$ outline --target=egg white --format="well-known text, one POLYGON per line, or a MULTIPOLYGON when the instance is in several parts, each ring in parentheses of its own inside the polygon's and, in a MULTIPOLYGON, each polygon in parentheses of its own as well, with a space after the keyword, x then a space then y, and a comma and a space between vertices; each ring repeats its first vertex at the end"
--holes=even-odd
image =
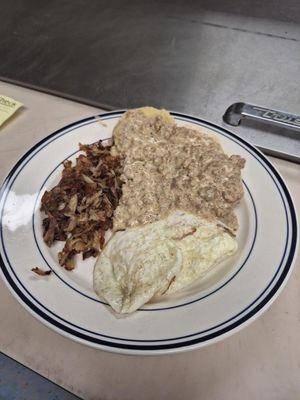
POLYGON ((209 221, 182 211, 175 211, 166 218, 157 222, 133 228, 129 228, 124 231, 116 232, 110 239, 96 262, 94 270, 94 288, 97 294, 105 299, 117 313, 131 313, 149 301, 155 296, 167 293, 173 293, 189 285, 204 275, 212 267, 222 260, 235 253, 237 249, 237 243, 234 237, 216 221, 209 221))

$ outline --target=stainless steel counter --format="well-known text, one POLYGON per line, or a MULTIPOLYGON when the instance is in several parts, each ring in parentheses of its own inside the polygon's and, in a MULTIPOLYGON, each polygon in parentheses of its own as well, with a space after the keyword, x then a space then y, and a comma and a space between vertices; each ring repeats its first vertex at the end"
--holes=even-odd
MULTIPOLYGON (((222 125, 222 114, 231 103, 241 101, 300 114, 300 90, 299 86, 300 66, 300 3, 296 0, 262 2, 258 0, 152 1, 92 0, 88 2, 67 0, 50 2, 41 2, 20 0, 2 3, 0 17, 0 79, 16 82, 104 108, 125 108, 148 104, 197 115, 222 125)), ((283 134, 283 130, 247 123, 247 125, 231 129, 255 144, 300 156, 300 143, 293 132, 283 134)))

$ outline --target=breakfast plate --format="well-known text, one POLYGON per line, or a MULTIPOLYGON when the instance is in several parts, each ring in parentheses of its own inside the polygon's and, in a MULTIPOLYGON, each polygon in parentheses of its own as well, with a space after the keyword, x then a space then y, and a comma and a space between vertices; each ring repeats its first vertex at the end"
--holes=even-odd
POLYGON ((78 256, 76 269, 68 271, 60 266, 57 260, 57 253, 60 249, 60 243, 48 248, 43 240, 42 218, 39 210, 43 193, 58 183, 64 160, 75 160, 79 152, 77 143, 90 143, 110 138, 114 127, 124 112, 116 111, 78 121, 53 133, 34 146, 19 160, 3 183, 0 200, 1 229, 0 238, 1 272, 9 290, 24 307, 44 324, 67 337, 96 348, 121 353, 151 355, 190 350, 216 342, 237 331, 259 316, 276 298, 285 284, 291 272, 297 244, 297 226, 295 210, 291 197, 281 176, 261 152, 242 139, 227 130, 197 118, 177 113, 171 113, 179 126, 186 125, 196 128, 206 128, 219 139, 225 152, 229 154, 238 154, 247 161, 242 172, 244 197, 236 209, 240 227, 237 234, 238 252, 232 257, 221 263, 201 280, 177 293, 155 298, 132 315, 116 316, 103 299, 97 297, 93 289, 93 270, 95 261, 93 257, 82 261, 78 256), (37 276, 30 270, 37 267, 52 272, 46 276, 37 276))

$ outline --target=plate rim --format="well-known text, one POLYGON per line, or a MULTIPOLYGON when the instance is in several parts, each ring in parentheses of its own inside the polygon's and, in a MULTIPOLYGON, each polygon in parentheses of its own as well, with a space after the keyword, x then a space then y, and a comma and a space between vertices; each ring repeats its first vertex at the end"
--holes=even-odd
MULTIPOLYGON (((67 337, 95 348, 100 348, 105 350, 119 353, 149 355, 163 354, 191 350, 195 348, 205 346, 221 340, 230 335, 238 331, 256 319, 267 309, 278 296, 284 287, 292 271, 298 246, 297 221, 296 211, 292 197, 283 179, 280 174, 271 162, 266 158, 262 152, 242 138, 225 128, 204 119, 188 114, 170 111, 171 115, 180 118, 185 118, 193 122, 204 124, 215 130, 219 130, 234 138, 248 148, 249 148, 265 163, 275 176, 278 183, 283 191, 290 215, 291 223, 291 243, 284 267, 275 285, 271 290, 255 307, 255 308, 241 318, 218 331, 203 337, 195 338, 182 342, 146 345, 140 344, 118 343, 94 338, 73 330, 52 318, 37 307, 20 289, 14 282, 0 254, 0 260, 1 274, 7 287, 14 296, 25 308, 29 312, 44 324, 67 337)), ((46 141, 62 132, 92 120, 100 120, 104 117, 111 116, 121 116, 126 110, 117 110, 115 111, 102 113, 76 121, 61 128, 46 136, 29 149, 13 166, 2 183, 0 193, 0 199, 2 199, 7 185, 15 172, 23 161, 46 141)))

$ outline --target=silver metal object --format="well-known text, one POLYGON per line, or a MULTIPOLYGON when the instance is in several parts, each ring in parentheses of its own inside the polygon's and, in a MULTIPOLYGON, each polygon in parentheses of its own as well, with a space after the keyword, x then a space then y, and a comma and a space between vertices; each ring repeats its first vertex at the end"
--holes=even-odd
POLYGON ((300 132, 300 116, 281 111, 269 109, 264 107, 243 103, 234 103, 227 109, 223 117, 224 122, 234 126, 238 126, 243 118, 247 118, 261 122, 270 124, 275 125, 289 129, 293 129, 300 132))
MULTIPOLYGON (((290 129, 300 132, 300 116, 281 111, 271 109, 254 105, 239 102, 233 104, 228 108, 223 116, 223 121, 232 126, 238 126, 243 119, 250 119, 252 120, 290 129)), ((283 151, 264 147, 265 146, 257 145, 260 150, 266 154, 300 164, 300 157, 283 151)))
POLYGON ((298 164, 300 164, 300 157, 297 156, 292 154, 283 152, 278 150, 273 150, 269 148, 265 148, 261 146, 255 146, 258 148, 264 153, 267 155, 285 160, 298 164))

